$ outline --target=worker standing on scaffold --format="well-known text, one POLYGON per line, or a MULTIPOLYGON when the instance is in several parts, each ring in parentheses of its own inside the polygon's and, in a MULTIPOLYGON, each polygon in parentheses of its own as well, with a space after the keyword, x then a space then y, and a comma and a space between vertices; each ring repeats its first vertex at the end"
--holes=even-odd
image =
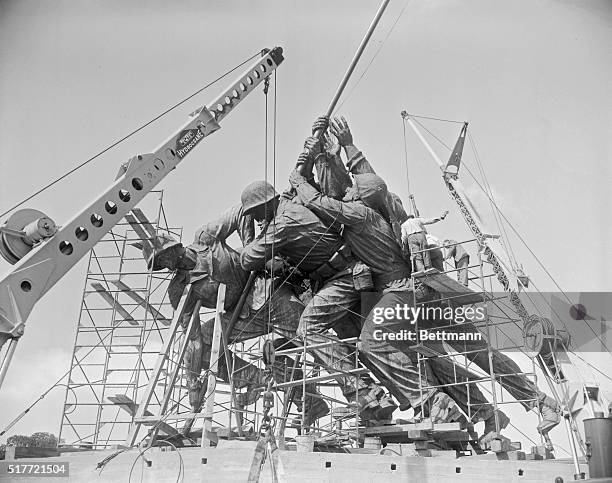
POLYGON ((445 260, 446 260, 452 257, 454 261, 455 267, 457 270, 457 280, 465 286, 468 287, 468 270, 470 257, 466 250, 456 240, 447 239, 442 243, 445 250, 445 260))
POLYGON ((445 219, 449 211, 445 211, 439 217, 431 218, 426 218, 416 217, 412 214, 408 215, 408 219, 402 224, 402 239, 408 246, 413 258, 415 272, 420 272, 432 268, 426 235, 427 233, 425 225, 433 224, 445 219))

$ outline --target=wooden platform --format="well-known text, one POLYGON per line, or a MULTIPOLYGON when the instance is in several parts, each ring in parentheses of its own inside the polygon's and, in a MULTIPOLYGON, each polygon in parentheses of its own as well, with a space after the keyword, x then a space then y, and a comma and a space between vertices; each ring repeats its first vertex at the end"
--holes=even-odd
MULTIPOLYGON (((135 416, 138 406, 134 401, 125 395, 119 394, 114 396, 109 396, 108 400, 125 411, 133 417, 135 416)), ((146 426, 150 426, 157 425, 160 432, 170 437, 174 437, 181 438, 179 431, 175 428, 163 421, 159 421, 159 418, 151 418, 153 419, 140 421, 146 426)), ((146 417, 154 417, 153 413, 148 410, 144 412, 146 417)))
POLYGON ((437 292, 441 294, 443 298, 447 298, 452 305, 468 305, 483 302, 483 295, 473 291, 456 280, 434 268, 431 268, 424 271, 413 273, 414 277, 437 292))
POLYGON ((395 424, 381 426, 367 427, 365 430, 365 436, 379 436, 383 442, 396 442, 405 443, 417 441, 435 440, 452 441, 468 441, 471 439, 467 431, 461 429, 460 423, 441 423, 433 424, 428 421, 419 423, 395 424))
POLYGON ((430 420, 425 422, 393 424, 382 426, 366 427, 364 437, 379 437, 382 444, 398 443, 403 444, 412 444, 418 455, 429 456, 432 450, 446 450, 456 452, 463 452, 468 451, 473 454, 481 454, 485 453, 478 443, 478 437, 471 426, 469 432, 461 427, 460 423, 441 423, 433 424, 430 420))

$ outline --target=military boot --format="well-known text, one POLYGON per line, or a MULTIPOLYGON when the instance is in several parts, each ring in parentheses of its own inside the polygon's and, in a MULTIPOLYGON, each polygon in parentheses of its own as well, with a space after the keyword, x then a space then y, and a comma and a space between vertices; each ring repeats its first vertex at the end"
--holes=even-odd
MULTIPOLYGON (((484 446, 492 440, 501 435, 497 431, 495 417, 495 411, 490 411, 488 418, 485 419, 485 425, 483 435, 479 440, 480 445, 484 446)), ((510 422, 509 418, 502 410, 497 410, 497 412, 499 423, 499 432, 506 428, 510 422)))
MULTIPOLYGON (((304 423, 305 428, 313 425, 315 421, 328 414, 329 414, 330 410, 328 405, 322 397, 316 386, 307 386, 306 389, 307 393, 305 397, 302 397, 301 390, 296 394, 295 401, 298 412, 302 415, 303 408, 303 404, 305 404, 304 423)), ((295 427, 301 427, 301 417, 293 419, 292 426, 295 427)))
POLYGON ((258 388, 256 389, 248 386, 245 392, 235 394, 236 400, 236 404, 242 408, 244 408, 250 405, 255 403, 260 397, 263 391, 262 389, 258 388))
POLYGON ((429 411, 429 417, 432 418, 434 423, 455 422, 462 418, 465 419, 455 401, 448 395, 442 392, 435 393, 435 395, 429 411))
POLYGON ((450 396, 443 392, 437 391, 433 397, 433 401, 420 406, 415 409, 415 418, 430 419, 435 423, 442 423, 459 422, 463 424, 467 424, 467 420, 454 400, 450 396))
POLYGON ((398 407, 391 397, 387 395, 381 387, 374 383, 370 383, 368 387, 359 391, 356 398, 356 394, 347 395, 349 405, 356 414, 358 413, 363 424, 370 426, 385 424, 390 422, 392 414, 398 407))

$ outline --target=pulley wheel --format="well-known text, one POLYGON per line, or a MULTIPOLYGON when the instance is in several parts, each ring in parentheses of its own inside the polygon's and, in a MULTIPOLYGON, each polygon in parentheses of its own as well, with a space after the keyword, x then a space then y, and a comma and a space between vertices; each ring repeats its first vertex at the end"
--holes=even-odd
MULTIPOLYGON (((23 236, 14 235, 0 230, 0 253, 10 264, 15 264, 32 250, 32 245, 27 244, 23 239, 23 236)), ((16 231, 21 231, 29 224, 41 218, 47 218, 45 214, 35 209, 22 209, 12 214, 5 223, 3 227, 16 231)))
POLYGON ((531 317, 525 324, 523 330, 523 334, 525 349, 525 353, 531 358, 535 358, 540 354, 545 336, 543 322, 539 317, 531 317))

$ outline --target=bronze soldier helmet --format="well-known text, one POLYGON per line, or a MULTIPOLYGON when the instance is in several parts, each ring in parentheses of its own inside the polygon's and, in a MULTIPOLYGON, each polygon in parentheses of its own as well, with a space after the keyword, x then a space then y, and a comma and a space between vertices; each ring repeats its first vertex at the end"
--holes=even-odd
POLYGON ((165 268, 174 269, 177 261, 180 257, 184 248, 182 244, 163 232, 151 240, 153 246, 152 249, 143 249, 143 253, 147 262, 147 267, 155 271, 163 270, 165 268))
POLYGON ((279 195, 271 184, 264 181, 255 181, 245 187, 241 195, 241 201, 245 215, 254 209, 271 201, 279 196, 279 195))
POLYGON ((365 173, 363 174, 358 174, 354 176, 355 186, 356 186, 359 198, 369 207, 375 209, 384 205, 388 192, 386 184, 382 178, 372 173, 365 173))

